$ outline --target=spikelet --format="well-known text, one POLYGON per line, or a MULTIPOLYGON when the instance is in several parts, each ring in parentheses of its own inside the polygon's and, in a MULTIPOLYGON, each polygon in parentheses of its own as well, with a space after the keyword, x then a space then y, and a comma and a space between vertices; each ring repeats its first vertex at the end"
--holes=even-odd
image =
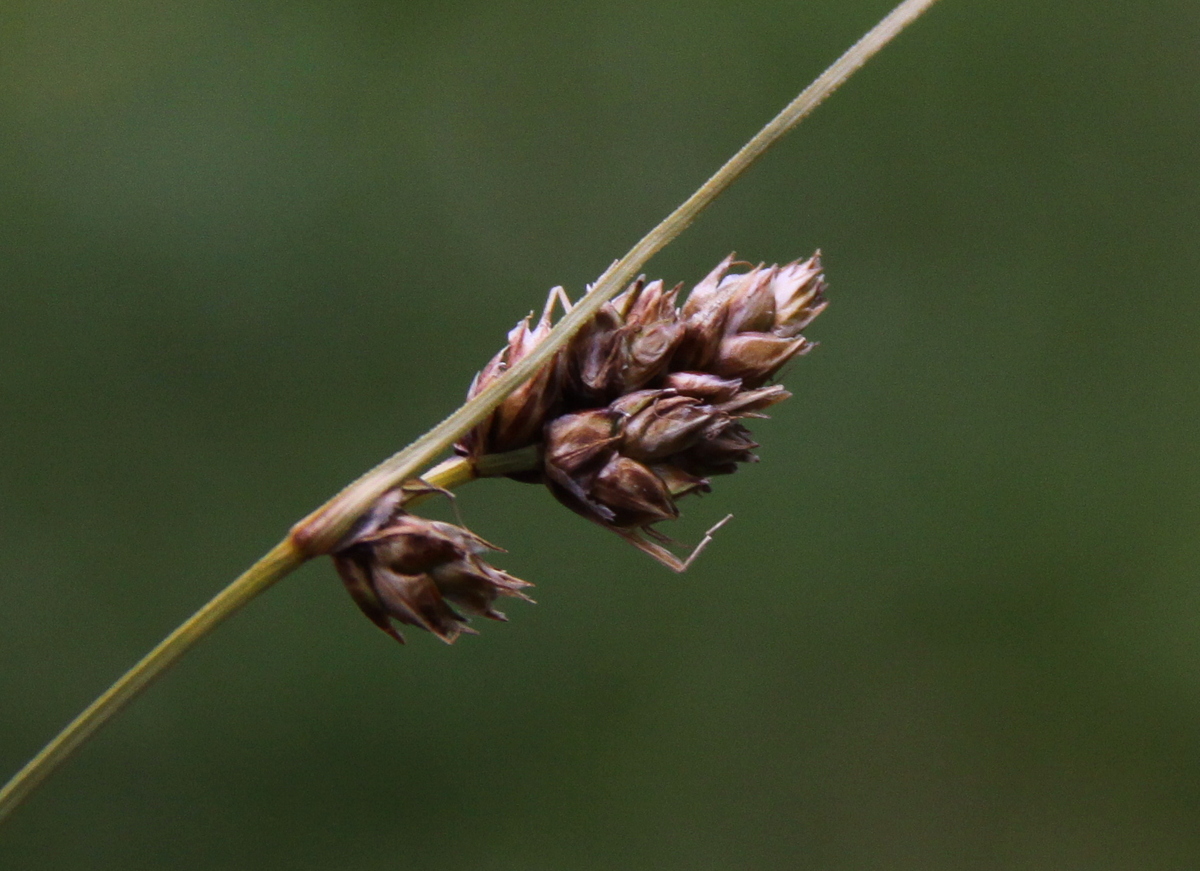
MULTIPOLYGON (((520 480, 544 483, 558 500, 583 516, 608 527, 677 571, 682 564, 661 547, 649 543, 642 533, 661 539, 651 525, 678 517, 677 498, 711 490, 710 476, 733 473, 741 463, 757 461, 756 444, 743 422, 791 395, 781 387, 766 385, 786 363, 814 347, 800 332, 827 306, 819 252, 807 260, 731 273, 735 256, 728 256, 693 289, 681 307, 675 305, 681 286, 667 290, 662 282, 638 278, 623 293, 604 305, 544 370, 455 446, 460 454, 472 457, 541 444, 543 461, 539 471, 514 475, 520 480)), ((510 333, 509 343, 477 377, 470 396, 528 351, 549 329, 549 315, 563 291, 554 289, 538 327, 530 332, 527 318, 510 333)))
POLYGON ((522 590, 531 585, 485 563, 480 556, 488 550, 501 550, 460 526, 418 517, 403 510, 404 491, 396 489, 383 496, 332 553, 336 568, 353 600, 370 620, 398 641, 405 642, 393 622, 410 625, 429 631, 449 644, 462 634, 476 634, 459 608, 468 615, 504 621, 506 616, 492 607, 501 595, 529 600, 522 590))
MULTIPOLYGON (((672 569, 683 572, 711 537, 711 532, 684 561, 663 545, 671 542, 654 525, 679 517, 678 499, 711 490, 711 477, 733 473, 743 463, 757 462, 757 445, 745 422, 792 395, 781 386, 768 384, 786 363, 814 347, 800 332, 827 306, 819 253, 805 261, 733 272, 734 255, 727 257, 677 305, 680 288, 639 278, 609 303, 542 367, 454 446, 457 454, 472 459, 537 447, 538 463, 507 475, 517 480, 544 484, 563 505, 610 530, 672 569)), ((358 607, 380 628, 402 642, 396 623, 426 629, 448 643, 473 631, 467 624, 470 616, 505 619, 492 605, 502 596, 526 599, 527 583, 487 564, 481 554, 499 549, 461 527, 417 517, 404 509, 405 487, 387 492, 332 552, 338 572, 358 607)), ((536 324, 531 313, 509 332, 507 343, 475 377, 467 394, 472 398, 532 352, 551 333, 554 307, 572 308, 562 288, 553 289, 536 324)))

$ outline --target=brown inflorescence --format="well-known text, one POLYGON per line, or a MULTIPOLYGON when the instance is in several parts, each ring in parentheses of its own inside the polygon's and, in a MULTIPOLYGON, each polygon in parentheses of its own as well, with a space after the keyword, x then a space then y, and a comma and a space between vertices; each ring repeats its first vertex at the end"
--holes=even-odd
MULTIPOLYGON (((677 571, 686 565, 642 534, 666 541, 651 525, 680 515, 675 501, 684 494, 709 492, 711 476, 732 473, 740 463, 757 461, 754 440, 743 422, 791 395, 781 387, 767 384, 786 363, 814 347, 800 332, 827 306, 819 252, 807 260, 731 273, 733 254, 726 258, 677 306, 680 286, 667 290, 661 281, 638 280, 601 310, 552 361, 456 445, 457 453, 471 458, 541 444, 542 468, 512 476, 545 484, 563 505, 612 530, 677 571)), ((473 396, 531 351, 549 333, 554 303, 570 307, 561 289, 555 288, 536 327, 526 318, 509 334, 509 342, 476 377, 468 396, 473 396)))
POLYGON ((401 643, 405 642, 393 621, 427 630, 450 644, 461 634, 477 634, 467 625, 468 615, 504 621, 506 616, 492 607, 498 597, 509 596, 531 601, 521 590, 532 585, 491 566, 481 559, 481 553, 498 548, 460 526, 419 517, 403 510, 404 492, 399 489, 388 492, 341 542, 332 554, 339 575, 357 605, 370 620, 401 643))
MULTIPOLYGON (((454 446, 457 454, 470 460, 536 448, 537 463, 504 464, 509 478, 544 484, 563 505, 613 531, 677 572, 684 570, 710 536, 683 561, 663 545, 670 542, 653 524, 679 517, 678 498, 711 490, 711 476, 733 473, 741 463, 755 462, 757 445, 745 423, 791 395, 781 386, 768 383, 788 361, 814 347, 800 332, 826 307, 819 252, 808 260, 732 273, 733 254, 726 258, 677 305, 680 288, 638 279, 600 310, 556 355, 454 446)), ((345 585, 364 615, 402 643, 396 623, 419 627, 448 642, 474 631, 467 625, 471 616, 505 619, 492 605, 502 596, 529 600, 522 590, 531 585, 487 564, 481 554, 498 548, 460 526, 421 518, 404 509, 411 490, 407 485, 387 492, 333 550, 333 559, 345 585)), ((476 376, 467 395, 472 398, 525 357, 551 334, 554 306, 572 307, 562 288, 554 288, 536 325, 531 314, 510 331, 507 343, 476 376)))

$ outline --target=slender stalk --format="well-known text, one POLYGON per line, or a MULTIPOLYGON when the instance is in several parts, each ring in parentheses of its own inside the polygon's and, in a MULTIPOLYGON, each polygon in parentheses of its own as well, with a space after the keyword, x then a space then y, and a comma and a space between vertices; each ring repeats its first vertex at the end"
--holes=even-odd
MULTIPOLYGON (((170 634, 74 719, 0 790, 0 823, 32 791, 109 719, 138 695, 181 656, 222 622, 268 588, 300 566, 307 559, 288 536, 170 634)), ((477 478, 474 463, 456 457, 442 463, 420 479, 431 487, 448 490, 477 478)), ((406 504, 415 504, 430 495, 423 492, 408 499, 406 504)), ((491 463, 503 466, 505 455, 498 455, 491 463)), ((514 470, 519 467, 511 458, 506 464, 514 470)))
MULTIPOLYGON (((423 436, 358 479, 294 527, 290 534, 143 658, 88 707, 0 790, 0 821, 4 820, 28 794, 118 711, 221 622, 309 558, 328 552, 380 495, 414 476, 481 420, 548 361, 601 307, 635 277, 647 261, 689 226, 703 210, 878 51, 937 0, 904 0, 789 104, 690 197, 601 275, 589 291, 527 357, 423 436)), ((424 482, 447 490, 481 474, 466 461, 455 457, 423 476, 424 482)), ((505 460, 518 465, 496 467, 512 472, 527 458, 505 460)))
POLYGON ((305 559, 288 539, 284 539, 263 557, 163 640, 72 721, 0 790, 0 821, 4 818, 59 765, 64 761, 101 726, 222 621, 237 611, 264 590, 299 566, 305 559))

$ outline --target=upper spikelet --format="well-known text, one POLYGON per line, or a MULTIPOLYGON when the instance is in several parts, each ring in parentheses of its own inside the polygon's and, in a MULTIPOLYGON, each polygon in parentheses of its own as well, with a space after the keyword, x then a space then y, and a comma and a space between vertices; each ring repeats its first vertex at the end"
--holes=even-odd
MULTIPOLYGON (((757 461, 754 440, 742 421, 791 395, 780 386, 765 386, 787 362, 814 347, 800 332, 825 308, 825 287, 819 253, 806 260, 733 272, 734 258, 731 254, 694 287, 680 307, 676 302, 682 288, 640 278, 602 307, 551 362, 457 444, 456 451, 470 457, 543 445, 541 472, 521 475, 519 479, 542 481, 567 507, 618 532, 676 569, 660 547, 647 545, 640 532, 653 533, 650 524, 678 517, 677 497, 710 490, 709 476, 732 473, 740 463, 757 461)), ((509 334, 509 342, 478 375, 470 390, 472 396, 527 353, 549 333, 551 308, 564 296, 556 287, 536 328, 527 317, 509 334)))

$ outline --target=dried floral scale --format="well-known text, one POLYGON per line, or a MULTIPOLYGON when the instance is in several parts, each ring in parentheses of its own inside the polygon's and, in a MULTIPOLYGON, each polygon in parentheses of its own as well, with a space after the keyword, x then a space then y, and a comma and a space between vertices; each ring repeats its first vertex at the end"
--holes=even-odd
MULTIPOLYGON (((819 253, 804 261, 734 272, 733 254, 726 258, 677 305, 680 289, 640 278, 610 302, 543 367, 455 445, 455 453, 479 465, 490 456, 525 451, 533 460, 505 476, 524 482, 544 484, 563 505, 610 530, 674 570, 683 572, 693 556, 681 561, 663 545, 670 542, 653 524, 679 517, 678 498, 711 491, 711 476, 733 473, 741 463, 757 461, 752 435, 743 422, 792 395, 781 386, 768 383, 787 362, 815 346, 800 333, 827 306, 819 253)), ((385 493, 332 552, 337 570, 359 608, 381 629, 403 642, 395 623, 420 627, 449 642, 469 632, 469 616, 505 619, 492 605, 501 596, 529 599, 522 590, 531 585, 485 563, 482 553, 499 549, 461 527, 417 517, 404 506, 421 488, 408 486, 385 493)), ((467 394, 471 399, 529 353, 550 333, 555 305, 572 306, 561 287, 553 289, 535 326, 527 316, 508 334, 508 342, 476 376, 467 394)))

